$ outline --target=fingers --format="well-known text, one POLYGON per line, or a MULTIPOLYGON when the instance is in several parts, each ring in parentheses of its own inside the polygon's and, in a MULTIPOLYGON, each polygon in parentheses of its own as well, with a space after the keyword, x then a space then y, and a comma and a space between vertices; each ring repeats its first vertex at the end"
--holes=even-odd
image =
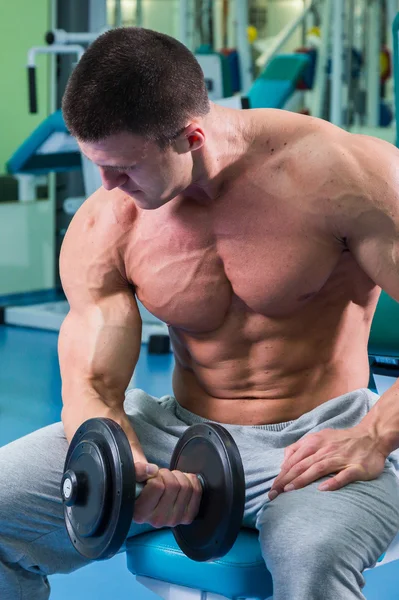
POLYGON ((359 465, 353 465, 342 469, 343 466, 332 460, 320 459, 321 451, 318 458, 317 454, 306 459, 297 465, 282 479, 277 483, 276 487, 273 486, 269 493, 269 498, 272 500, 276 498, 278 494, 303 488, 316 481, 333 473, 337 473, 332 477, 318 486, 319 491, 332 491, 337 490, 355 481, 364 480, 364 469, 359 465))
MULTIPOLYGON (((289 459, 283 462, 280 473, 276 478, 269 493, 269 498, 272 491, 278 494, 283 492, 286 485, 290 484, 293 480, 300 475, 316 461, 320 459, 321 453, 318 452, 313 445, 308 444, 301 447, 293 453, 291 455, 289 459)), ((277 494, 273 494, 274 498, 277 494)))
POLYGON ((140 495, 135 502, 134 517, 135 523, 149 523, 149 518, 158 505, 159 502, 165 490, 165 484, 160 469, 158 475, 149 479, 143 489, 140 495))
POLYGON ((331 461, 320 460, 317 462, 313 462, 312 457, 306 460, 307 464, 300 467, 297 471, 303 471, 302 473, 296 476, 295 469, 291 476, 287 477, 288 482, 284 484, 283 490, 284 492, 291 491, 295 489, 300 489, 318 480, 319 479, 337 471, 338 470, 331 461))
POLYGON ((202 497, 203 490, 199 480, 197 476, 193 475, 187 475, 190 479, 193 486, 193 492, 190 500, 186 508, 182 524, 190 524, 195 518, 198 514, 202 497))
POLYGON ((202 495, 202 488, 198 479, 195 475, 187 474, 177 471, 172 471, 173 475, 176 477, 180 484, 180 490, 174 504, 172 512, 169 515, 169 519, 168 526, 173 527, 179 524, 191 524, 198 513, 200 503, 202 495))
MULTIPOLYGON (((310 440, 301 441, 301 444, 295 444, 295 449, 290 453, 289 453, 287 458, 285 458, 281 466, 281 470, 280 475, 285 473, 289 471, 293 466, 300 462, 304 459, 317 453, 320 447, 316 439, 310 440)), ((290 447, 286 450, 290 451, 290 447)))
POLYGON ((359 435, 358 431, 325 429, 319 432, 311 434, 286 449, 284 461, 281 466, 281 470, 274 482, 269 493, 269 500, 274 500, 280 493, 302 488, 322 478, 330 477, 327 481, 320 483, 318 489, 332 491, 337 490, 353 482, 374 479, 382 472, 385 464, 385 458, 380 452, 376 452, 374 446, 370 445, 369 436, 359 435))
POLYGON ((335 476, 324 482, 317 488, 321 491, 335 491, 344 487, 350 483, 364 479, 362 476, 363 469, 358 465, 354 465, 356 466, 351 466, 339 472, 335 476))
POLYGON ((292 444, 294 445, 289 446, 284 449, 284 459, 283 464, 287 462, 296 451, 297 449, 297 444, 292 444))
MULTIPOLYGON (((192 489, 187 480, 188 486, 184 481, 183 486, 183 491, 180 479, 175 472, 172 472, 166 469, 160 469, 159 474, 163 481, 163 491, 155 507, 153 508, 149 523, 155 527, 170 526, 173 521, 174 514, 184 513, 185 505, 181 511, 178 501, 178 498, 183 496, 186 498, 192 489)), ((150 486, 154 480, 149 481, 150 486)), ((161 488, 157 486, 159 490, 161 488)))
POLYGON ((140 482, 144 482, 151 478, 151 477, 155 477, 158 473, 159 469, 157 465, 151 463, 143 462, 135 462, 135 471, 136 481, 140 482))
POLYGON ((156 527, 173 527, 180 523, 188 524, 192 522, 198 512, 202 491, 201 486, 196 476, 166 469, 159 469, 157 476, 150 478, 139 497, 136 501, 134 519, 137 523, 148 523, 156 527))

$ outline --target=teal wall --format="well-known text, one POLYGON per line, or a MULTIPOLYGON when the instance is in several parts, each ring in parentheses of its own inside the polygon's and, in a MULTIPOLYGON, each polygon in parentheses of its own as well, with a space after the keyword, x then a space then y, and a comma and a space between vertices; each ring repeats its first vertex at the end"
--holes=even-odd
POLYGON ((44 45, 44 34, 48 30, 50 21, 50 0, 0 0, 0 74, 1 78, 0 111, 0 174, 5 173, 5 164, 15 150, 30 133, 48 114, 49 101, 48 84, 49 73, 48 62, 48 57, 39 56, 37 62, 38 95, 40 112, 36 115, 30 115, 28 111, 27 56, 28 49, 35 45, 44 45))

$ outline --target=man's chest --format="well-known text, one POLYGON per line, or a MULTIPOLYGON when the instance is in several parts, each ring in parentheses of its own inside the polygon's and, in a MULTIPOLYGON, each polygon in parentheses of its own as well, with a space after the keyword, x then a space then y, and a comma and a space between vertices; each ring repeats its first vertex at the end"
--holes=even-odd
POLYGON ((342 249, 335 243, 306 227, 305 222, 286 214, 248 210, 230 210, 216 216, 196 207, 177 218, 153 211, 138 222, 126 255, 126 270, 135 287, 138 298, 155 315, 172 326, 200 332, 213 331, 222 325, 231 305, 233 297, 237 297, 253 312, 273 317, 289 314, 300 308, 323 287, 340 259, 342 249))

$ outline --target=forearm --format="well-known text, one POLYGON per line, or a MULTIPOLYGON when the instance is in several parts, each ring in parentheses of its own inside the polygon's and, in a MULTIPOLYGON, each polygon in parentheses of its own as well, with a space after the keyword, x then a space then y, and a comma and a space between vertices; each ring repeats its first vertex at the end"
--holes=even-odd
POLYGON ((141 324, 138 310, 133 298, 125 292, 103 299, 96 304, 77 311, 71 309, 64 321, 60 331, 58 347, 62 382, 62 396, 64 407, 62 413, 62 420, 69 443, 81 424, 91 418, 110 418, 120 424, 128 437, 136 461, 144 459, 144 455, 136 435, 124 411, 124 396, 138 359, 141 337, 141 324))
POLYGON ((96 389, 92 386, 85 383, 79 383, 75 380, 74 387, 63 388, 63 399, 62 420, 66 436, 69 443, 81 424, 85 421, 91 418, 109 418, 115 421, 122 427, 128 438, 131 446, 135 461, 147 462, 139 441, 129 420, 124 410, 123 405, 124 395, 118 396, 104 388, 96 389))
POLYGON ((399 448, 399 379, 393 386, 384 393, 362 421, 359 426, 366 428, 377 442, 377 444, 386 457, 393 451, 399 448))

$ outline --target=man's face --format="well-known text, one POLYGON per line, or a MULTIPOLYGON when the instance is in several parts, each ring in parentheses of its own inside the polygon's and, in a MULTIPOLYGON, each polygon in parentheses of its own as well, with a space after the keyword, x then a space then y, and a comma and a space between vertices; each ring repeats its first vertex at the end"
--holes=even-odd
POLYGON ((97 142, 78 142, 83 154, 99 167, 104 189, 109 190, 118 188, 133 198, 139 208, 152 210, 158 208, 175 197, 186 189, 191 183, 192 160, 190 152, 178 153, 173 145, 165 150, 161 150, 157 143, 129 133, 122 132, 97 142))

